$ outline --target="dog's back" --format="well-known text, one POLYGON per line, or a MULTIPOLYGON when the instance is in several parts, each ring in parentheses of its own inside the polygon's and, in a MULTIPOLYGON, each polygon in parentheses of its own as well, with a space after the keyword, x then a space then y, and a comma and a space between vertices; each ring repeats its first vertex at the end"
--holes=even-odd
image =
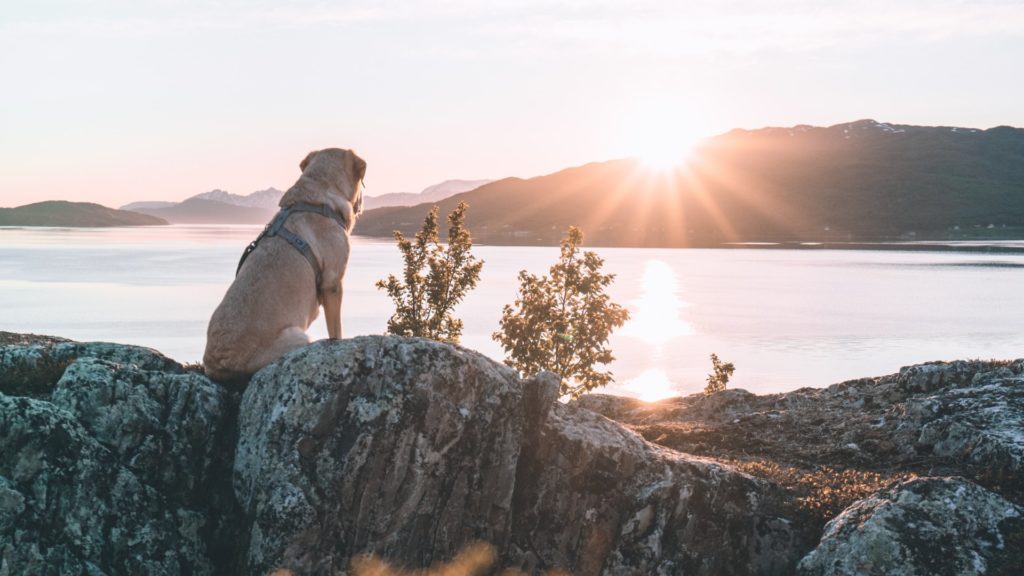
POLYGON ((349 253, 349 232, 361 207, 360 184, 367 164, 350 150, 328 149, 310 153, 299 166, 303 174, 281 199, 283 224, 261 239, 245 261, 210 320, 204 362, 207 375, 215 380, 228 383, 247 380, 255 372, 288 352, 309 342, 306 331, 317 316, 320 305, 325 307, 330 337, 340 338, 341 284, 349 253), (285 232, 302 240, 287 240, 279 234, 285 232))
POLYGON ((317 315, 317 289, 313 272, 305 258, 280 238, 267 238, 261 242, 258 249, 251 254, 212 315, 208 328, 204 364, 207 375, 214 380, 225 382, 243 380, 291 349, 309 343, 305 331, 317 315), (292 336, 284 342, 279 342, 292 328, 292 336))

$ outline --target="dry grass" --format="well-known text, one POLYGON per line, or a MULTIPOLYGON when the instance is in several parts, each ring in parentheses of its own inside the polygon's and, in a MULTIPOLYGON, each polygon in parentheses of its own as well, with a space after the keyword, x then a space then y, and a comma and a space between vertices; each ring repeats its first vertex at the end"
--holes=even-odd
POLYGON ((728 461, 732 466, 747 474, 773 481, 789 493, 797 512, 822 526, 856 501, 863 499, 897 482, 916 477, 912 472, 894 472, 884 473, 852 468, 835 468, 828 466, 818 466, 813 469, 800 468, 765 459, 756 459, 741 461, 728 461))
POLYGON ((197 373, 205 376, 205 370, 204 365, 200 362, 194 362, 192 363, 186 363, 182 365, 184 370, 187 372, 197 373))
MULTIPOLYGON (((484 543, 474 543, 467 546, 450 561, 436 564, 428 568, 407 570, 394 567, 375 555, 371 554, 360 555, 352 560, 352 576, 479 576, 492 573, 497 556, 494 546, 484 543)), ((525 572, 515 568, 507 568, 498 572, 499 576, 526 576, 525 572)), ((286 569, 277 569, 270 572, 267 576, 295 576, 294 572, 286 569)), ((568 576, 568 573, 560 570, 552 570, 543 573, 547 576, 568 576)))

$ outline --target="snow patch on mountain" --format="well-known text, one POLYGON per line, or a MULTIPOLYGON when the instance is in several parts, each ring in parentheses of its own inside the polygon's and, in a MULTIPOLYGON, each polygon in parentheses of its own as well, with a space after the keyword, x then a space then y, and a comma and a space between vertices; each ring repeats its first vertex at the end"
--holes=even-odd
POLYGON ((257 191, 247 195, 240 195, 217 189, 190 197, 189 199, 198 199, 214 201, 237 206, 255 208, 272 209, 276 209, 280 200, 284 192, 272 187, 264 190, 257 191))

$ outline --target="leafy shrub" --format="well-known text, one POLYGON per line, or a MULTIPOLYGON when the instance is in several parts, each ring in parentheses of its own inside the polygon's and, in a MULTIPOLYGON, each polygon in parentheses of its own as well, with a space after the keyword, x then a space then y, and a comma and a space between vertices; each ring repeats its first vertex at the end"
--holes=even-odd
POLYGON ((464 323, 453 315, 453 309, 478 282, 483 263, 471 255, 472 239, 465 225, 465 211, 469 206, 462 201, 448 217, 448 246, 440 245, 438 233, 438 206, 434 207, 426 217, 421 230, 416 233, 413 240, 408 240, 397 230, 394 235, 404 259, 403 281, 390 274, 386 280, 379 280, 375 285, 380 289, 385 290, 395 303, 396 310, 387 323, 387 333, 404 336, 417 336, 458 344, 464 323))
POLYGON ((536 276, 521 270, 519 275, 520 287, 514 304, 504 306, 499 330, 491 336, 501 344, 508 356, 505 362, 527 376, 546 369, 562 377, 560 394, 576 397, 588 390, 608 384, 612 379, 611 372, 598 370, 595 365, 609 363, 615 359, 607 343, 612 331, 623 324, 629 317, 628 311, 611 301, 605 290, 614 279, 614 274, 601 274, 602 260, 596 253, 579 249, 583 236, 578 228, 570 227, 567 238, 561 242, 560 259, 549 270, 549 276, 536 276))
POLYGON ((711 357, 713 372, 707 376, 707 384, 704 390, 704 395, 709 395, 713 393, 725 390, 728 382, 735 369, 732 363, 722 363, 715 353, 711 353, 711 357))

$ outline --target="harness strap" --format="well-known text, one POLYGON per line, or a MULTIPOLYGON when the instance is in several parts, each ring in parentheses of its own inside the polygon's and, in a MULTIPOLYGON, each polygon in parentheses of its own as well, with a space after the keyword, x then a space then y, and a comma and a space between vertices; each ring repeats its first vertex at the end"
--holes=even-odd
POLYGON ((322 272, 319 264, 309 244, 296 234, 283 227, 278 231, 277 235, 284 239, 303 255, 311 265, 315 274, 317 291, 319 292, 322 276, 322 272))
POLYGON ((348 222, 343 216, 326 205, 320 204, 313 204, 298 202, 286 208, 293 212, 312 212, 331 219, 343 228, 348 229, 348 222))
POLYGON ((347 223, 345 218, 325 205, 317 205, 305 203, 297 203, 280 210, 274 218, 265 228, 256 239, 247 246, 241 257, 236 270, 236 277, 247 258, 257 247, 260 241, 266 237, 279 236, 287 242, 305 257, 313 269, 315 275, 317 292, 319 293, 322 276, 322 270, 309 244, 298 235, 284 226, 290 214, 297 212, 312 212, 330 218, 347 230, 347 223))

